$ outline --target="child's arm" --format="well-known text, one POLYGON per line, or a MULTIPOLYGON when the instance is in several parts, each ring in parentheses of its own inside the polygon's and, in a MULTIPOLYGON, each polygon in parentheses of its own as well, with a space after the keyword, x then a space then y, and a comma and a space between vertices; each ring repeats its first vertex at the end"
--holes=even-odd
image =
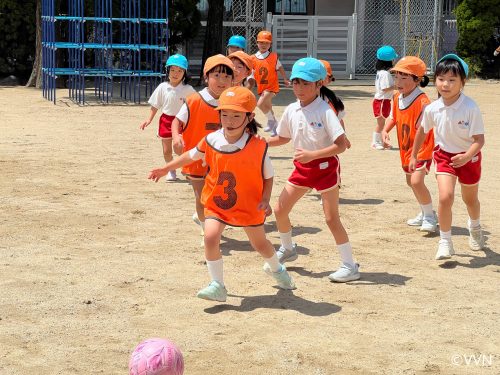
POLYGON ((345 120, 341 119, 339 121, 344 131, 344 132, 346 143, 347 150, 348 149, 352 148, 351 147, 351 143, 347 137, 346 133, 345 132, 345 126, 344 121, 345 120))
POLYGON ((190 155, 190 151, 186 151, 179 157, 171 161, 164 166, 166 167, 154 169, 150 171, 148 178, 156 182, 162 177, 166 175, 169 171, 174 170, 192 162, 194 162, 190 155))
POLYGON ((155 116, 158 110, 158 109, 151 105, 150 112, 148 119, 143 122, 140 126, 140 129, 143 130, 151 123, 155 116))
POLYGON ((388 117, 385 122, 385 124, 381 134, 383 143, 384 143, 384 147, 391 147, 390 142, 389 144, 390 138, 388 133, 389 133, 395 125, 396 123, 392 117, 388 117))
POLYGON ((285 70, 284 70, 283 66, 280 66, 278 69, 279 72, 283 79, 286 86, 290 86, 290 82, 287 77, 286 74, 285 70))
POLYGON ((333 144, 325 148, 319 150, 311 151, 300 149, 296 149, 295 152, 294 159, 301 163, 306 163, 316 159, 324 158, 329 157, 340 154, 345 151, 347 147, 346 142, 346 138, 345 133, 337 137, 333 144))
POLYGON ((273 183, 273 178, 268 178, 270 179, 264 179, 264 183, 263 190, 262 199, 258 206, 259 211, 260 210, 264 210, 267 216, 271 215, 272 211, 272 209, 270 205, 270 199, 272 191, 273 183))
POLYGON ((270 138, 269 138, 266 140, 269 146, 272 147, 279 146, 283 145, 287 143, 291 140, 290 138, 286 138, 279 136, 274 136, 270 138))
POLYGON ((455 155, 451 159, 452 163, 449 164, 453 167, 457 168, 461 167, 467 163, 481 150, 485 143, 484 134, 479 134, 477 135, 473 135, 472 137, 474 141, 467 151, 464 153, 455 155))
POLYGON ((173 121, 171 126, 172 134, 173 147, 174 151, 177 155, 181 155, 184 147, 184 143, 181 135, 180 134, 180 129, 184 127, 184 123, 181 121, 176 117, 173 121))

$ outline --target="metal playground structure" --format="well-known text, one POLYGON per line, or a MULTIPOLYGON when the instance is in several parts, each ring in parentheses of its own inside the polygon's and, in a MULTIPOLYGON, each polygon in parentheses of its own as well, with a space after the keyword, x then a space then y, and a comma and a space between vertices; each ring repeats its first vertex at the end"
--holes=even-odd
POLYGON ((164 64, 168 56, 168 0, 94 0, 93 6, 88 4, 83 0, 69 0, 59 8, 56 16, 55 0, 42 0, 42 85, 43 97, 56 103, 56 78, 65 78, 71 99, 80 104, 86 104, 86 89, 93 88, 94 94, 97 100, 107 103, 119 93, 119 97, 123 100, 141 103, 141 97, 148 97, 164 77, 164 64))

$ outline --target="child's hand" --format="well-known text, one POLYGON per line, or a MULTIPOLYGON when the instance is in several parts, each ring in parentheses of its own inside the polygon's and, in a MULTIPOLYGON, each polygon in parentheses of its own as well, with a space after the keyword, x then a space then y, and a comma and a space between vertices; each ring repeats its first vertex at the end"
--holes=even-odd
POLYGON ((140 125, 140 129, 143 130, 150 124, 150 121, 147 120, 145 121, 140 125))
POLYGON ((416 166, 417 162, 416 158, 412 156, 410 159, 410 161, 408 167, 409 172, 412 173, 416 170, 416 166))
POLYGON ((461 154, 458 154, 452 157, 451 160, 450 166, 457 168, 461 167, 467 163, 472 159, 465 155, 465 153, 461 154))
POLYGON ((314 154, 310 151, 305 150, 301 149, 296 149, 294 156, 294 160, 295 160, 301 163, 306 163, 311 161, 315 159, 314 156, 314 154))
POLYGON ((382 131, 381 135, 382 137, 382 141, 385 148, 390 148, 392 147, 390 143, 390 139, 389 135, 386 131, 382 131))
POLYGON ((291 81, 287 79, 284 79, 284 83, 286 87, 290 87, 291 85, 291 81))
POLYGON ((160 178, 164 176, 168 173, 168 170, 165 166, 164 168, 160 168, 152 170, 149 175, 148 178, 156 182, 158 182, 160 178))
POLYGON ((266 215, 266 217, 271 215, 272 213, 272 209, 268 201, 264 199, 259 203, 258 208, 258 210, 264 210, 266 215))
POLYGON ((173 138, 173 148, 174 152, 178 155, 181 155, 183 152, 184 147, 184 143, 182 137, 183 136, 181 136, 173 138))

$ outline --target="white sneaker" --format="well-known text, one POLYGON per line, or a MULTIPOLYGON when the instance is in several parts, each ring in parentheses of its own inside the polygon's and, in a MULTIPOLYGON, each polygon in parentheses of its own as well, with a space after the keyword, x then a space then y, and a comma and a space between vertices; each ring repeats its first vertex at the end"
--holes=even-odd
POLYGON ((285 262, 292 261, 296 260, 298 257, 298 255, 296 251, 296 246, 297 246, 294 242, 292 245, 292 249, 288 249, 281 245, 279 249, 276 253, 277 253, 278 259, 281 264, 284 264, 285 262))
POLYGON ((481 250, 484 246, 484 238, 483 234, 482 229, 481 227, 477 228, 469 228, 470 235, 469 236, 469 245, 470 249, 476 251, 481 250))
POLYGON ((412 226, 422 226, 423 220, 423 214, 421 211, 415 218, 407 220, 407 225, 412 226))
POLYGON ((432 233, 436 232, 438 223, 437 216, 434 211, 433 215, 429 217, 424 216, 422 221, 422 225, 421 226, 420 231, 432 233))
POLYGON ((448 259, 452 257, 451 256, 455 254, 452 241, 444 239, 440 239, 439 241, 438 250, 435 257, 436 260, 448 259))
POLYGON ((383 143, 378 141, 378 142, 373 143, 371 146, 373 149, 379 150, 383 150, 385 149, 383 143))
POLYGON ((166 182, 173 182, 177 180, 176 172, 174 169, 173 171, 169 171, 166 176, 166 182))
POLYGON ((353 267, 347 264, 342 263, 339 269, 327 277, 332 281, 337 282, 345 282, 352 281, 360 279, 359 264, 356 263, 353 267))

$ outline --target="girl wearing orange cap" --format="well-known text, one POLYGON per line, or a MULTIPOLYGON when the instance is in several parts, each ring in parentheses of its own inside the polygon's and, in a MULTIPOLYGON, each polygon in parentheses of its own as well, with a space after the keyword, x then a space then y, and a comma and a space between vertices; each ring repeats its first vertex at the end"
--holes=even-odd
POLYGON ((272 109, 272 99, 279 91, 279 85, 278 70, 282 77, 286 86, 290 86, 290 81, 287 79, 285 71, 278 58, 277 54, 269 51, 272 43, 272 35, 270 31, 262 30, 257 34, 257 44, 259 51, 252 56, 253 60, 254 77, 257 84, 258 94, 260 95, 257 106, 266 116, 268 120, 265 130, 274 134, 277 126, 277 122, 272 109))
POLYGON ((256 102, 255 96, 245 87, 233 87, 224 91, 220 97, 219 105, 216 109, 220 115, 221 129, 204 137, 196 146, 162 168, 152 170, 148 178, 157 181, 170 170, 204 159, 209 169, 200 199, 204 207, 206 220, 204 238, 206 262, 211 279, 210 284, 197 293, 199 298, 222 302, 226 301, 227 293, 223 279, 223 262, 220 250, 220 241, 225 225, 243 227, 252 245, 265 259, 264 271, 273 276, 281 289, 295 289, 294 283, 284 266, 280 264, 272 244, 266 237, 263 225, 266 217, 272 212, 269 202, 272 189, 274 172, 268 155, 266 142, 254 136, 257 132, 258 125, 254 119, 256 102))
MULTIPOLYGON (((172 124, 172 134, 174 151, 179 155, 183 152, 191 149, 197 145, 200 140, 210 133, 220 128, 219 115, 215 108, 217 107, 220 94, 227 88, 231 86, 234 75, 234 65, 227 57, 220 54, 208 58, 205 63, 203 71, 207 87, 197 93, 192 94, 186 98, 186 103, 182 106, 172 124)), ((201 194, 207 169, 200 160, 184 166, 181 172, 186 176, 193 188, 196 202, 196 214, 193 215, 193 220, 203 228, 204 222, 203 206, 200 201, 201 194)))
POLYGON ((409 166, 414 144, 415 136, 421 122, 424 109, 430 102, 428 96, 420 90, 418 86, 425 87, 430 80, 426 75, 426 65, 420 58, 412 56, 407 56, 399 60, 391 71, 395 73, 395 85, 398 91, 394 96, 391 113, 387 119, 381 135, 385 146, 389 147, 390 138, 388 133, 396 125, 402 166, 406 176, 406 182, 413 192, 421 208, 421 212, 414 218, 407 221, 407 225, 419 227, 422 232, 435 232, 437 228, 437 218, 432 206, 432 199, 429 191, 425 184, 425 177, 428 173, 432 162, 432 156, 434 145, 434 137, 432 131, 428 133, 422 146, 418 151, 418 163, 415 171, 410 171, 409 166))
POLYGON ((228 58, 232 61, 235 68, 234 74, 235 73, 233 81, 233 86, 244 86, 250 89, 254 86, 255 80, 251 76, 253 68, 253 61, 251 56, 242 51, 237 51, 228 55, 228 58))

